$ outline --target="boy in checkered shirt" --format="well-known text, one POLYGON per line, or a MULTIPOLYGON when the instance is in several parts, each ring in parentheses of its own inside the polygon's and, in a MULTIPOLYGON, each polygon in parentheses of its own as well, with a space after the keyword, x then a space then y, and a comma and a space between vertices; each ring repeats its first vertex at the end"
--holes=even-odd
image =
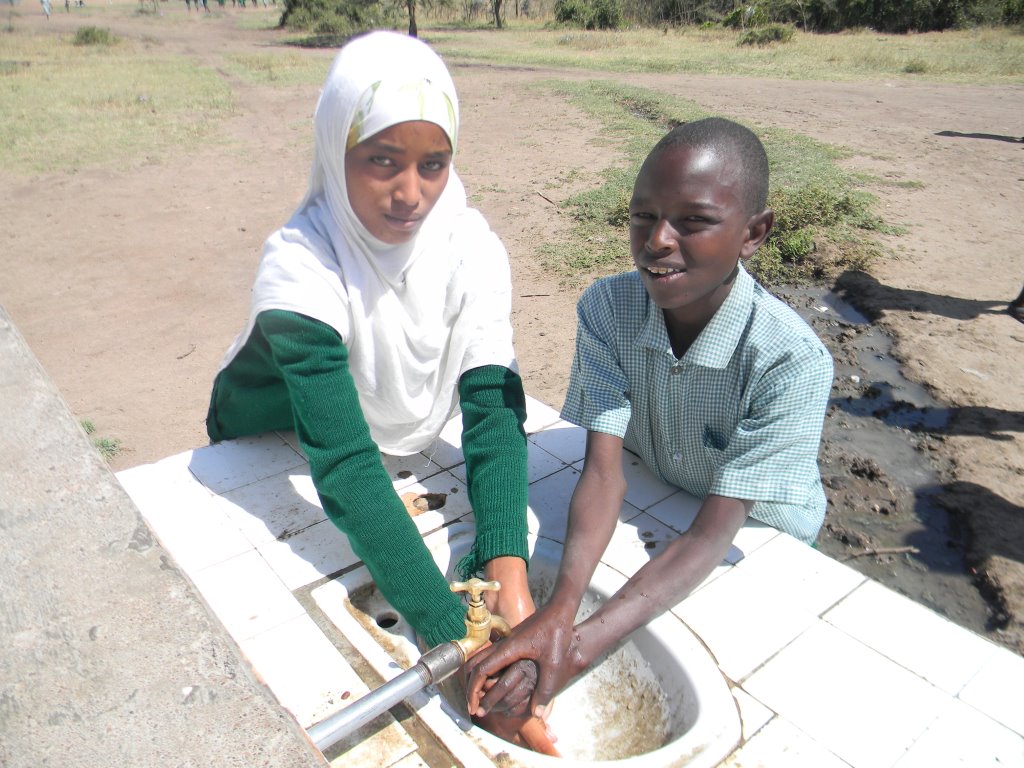
POLYGON ((565 551, 551 599, 506 639, 469 660, 470 710, 476 712, 541 713, 557 692, 630 633, 685 598, 721 561, 748 515, 812 544, 822 523, 826 504, 816 460, 833 376, 832 359, 820 340, 795 312, 760 286, 741 266, 769 236, 775 215, 767 206, 768 160, 761 141, 747 128, 717 117, 675 127, 655 146, 638 173, 630 206, 630 248, 637 270, 596 281, 579 300, 576 351, 562 417, 588 430, 584 468, 570 503, 565 551), (624 447, 636 453, 657 476, 703 500, 693 523, 632 577, 616 595, 578 625, 573 625, 581 600, 616 525, 627 487, 622 468, 624 447))

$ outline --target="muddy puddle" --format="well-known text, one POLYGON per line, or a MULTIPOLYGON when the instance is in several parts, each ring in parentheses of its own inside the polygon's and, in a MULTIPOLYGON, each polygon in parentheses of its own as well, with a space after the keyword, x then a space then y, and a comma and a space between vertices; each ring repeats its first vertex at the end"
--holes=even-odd
POLYGON ((841 298, 819 287, 775 289, 814 329, 834 355, 835 379, 824 428, 819 462, 830 505, 817 545, 820 550, 975 632, 988 635, 991 611, 965 563, 966 543, 957 521, 937 501, 943 483, 948 481, 950 468, 938 452, 949 413, 922 387, 902 378, 898 361, 892 357, 890 339, 841 298))

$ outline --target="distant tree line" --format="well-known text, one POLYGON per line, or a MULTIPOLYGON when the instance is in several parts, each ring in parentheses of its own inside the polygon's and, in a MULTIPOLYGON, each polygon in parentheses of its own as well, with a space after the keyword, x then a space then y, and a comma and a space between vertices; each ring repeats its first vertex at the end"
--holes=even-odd
MULTIPOLYGON (((1024 22, 1024 0, 760 0, 756 2, 736 2, 732 0, 622 0, 624 16, 643 24, 695 25, 717 23, 735 27, 750 27, 776 23, 786 23, 812 32, 834 32, 854 28, 867 28, 886 33, 926 32, 984 24, 995 25, 1016 25, 1024 22)), ((615 0, 557 0, 557 2, 607 2, 615 0)))
MULTIPOLYGON (((888 33, 926 32, 980 25, 1024 25, 1024 0, 758 0, 752 3, 733 0, 554 0, 553 11, 556 22, 591 29, 616 29, 627 24, 653 26, 718 25, 746 29, 782 24, 812 32, 828 33, 854 28, 866 28, 888 33)), ((286 0, 281 25, 310 31, 316 35, 347 36, 366 29, 387 27, 398 28, 407 24, 410 35, 417 34, 416 5, 454 5, 454 0, 286 0)), ((486 5, 495 26, 501 29, 506 0, 462 0, 467 10, 486 5)), ((530 0, 521 0, 514 5, 518 15, 521 2, 525 10, 530 0)))

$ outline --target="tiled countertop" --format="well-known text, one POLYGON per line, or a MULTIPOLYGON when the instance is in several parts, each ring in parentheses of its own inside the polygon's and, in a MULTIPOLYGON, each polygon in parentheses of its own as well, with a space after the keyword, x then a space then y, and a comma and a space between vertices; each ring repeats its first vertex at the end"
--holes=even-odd
MULTIPOLYGON (((1024 766, 1024 659, 983 639, 776 530, 751 522, 740 531, 726 559, 690 597, 672 609, 710 650, 733 689, 743 723, 743 741, 723 766, 898 768, 954 766, 1024 766)), ((117 474, 159 540, 191 580, 283 706, 306 728, 366 692, 368 688, 321 628, 307 598, 311 589, 359 563, 344 536, 325 518, 293 435, 273 434, 199 448, 117 474)), ((561 542, 564 536, 567 507, 583 456, 585 432, 558 419, 557 411, 530 399, 527 431, 530 435, 530 530, 561 542)), ((638 461, 626 459, 629 487, 618 527, 604 562, 627 576, 633 573, 694 518, 697 500, 655 479, 638 461)), ((398 493, 448 492, 446 506, 414 518, 423 535, 469 515, 457 419, 428 454, 385 459, 398 493)), ((396 721, 334 759, 334 765, 409 768, 426 764, 415 739, 396 721)))

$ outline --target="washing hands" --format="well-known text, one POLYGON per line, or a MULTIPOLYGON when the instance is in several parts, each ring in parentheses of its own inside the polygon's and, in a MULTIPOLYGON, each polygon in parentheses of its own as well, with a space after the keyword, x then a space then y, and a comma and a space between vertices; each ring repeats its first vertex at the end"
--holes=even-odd
MULTIPOLYGON (((471 701, 469 710, 477 724, 505 740, 543 753, 557 755, 552 743, 557 739, 546 726, 547 710, 541 710, 542 717, 531 712, 529 706, 538 678, 538 668, 533 661, 525 659, 509 665, 502 674, 490 677, 483 681, 482 687, 491 697, 483 707, 471 701)), ((506 557, 493 559, 485 565, 485 579, 499 581, 501 590, 484 594, 488 609, 494 614, 503 618, 514 628, 535 614, 536 608, 528 587, 525 562, 519 558, 506 557)), ((499 647, 505 642, 492 634, 492 643, 483 648, 493 648, 496 641, 499 647)))

